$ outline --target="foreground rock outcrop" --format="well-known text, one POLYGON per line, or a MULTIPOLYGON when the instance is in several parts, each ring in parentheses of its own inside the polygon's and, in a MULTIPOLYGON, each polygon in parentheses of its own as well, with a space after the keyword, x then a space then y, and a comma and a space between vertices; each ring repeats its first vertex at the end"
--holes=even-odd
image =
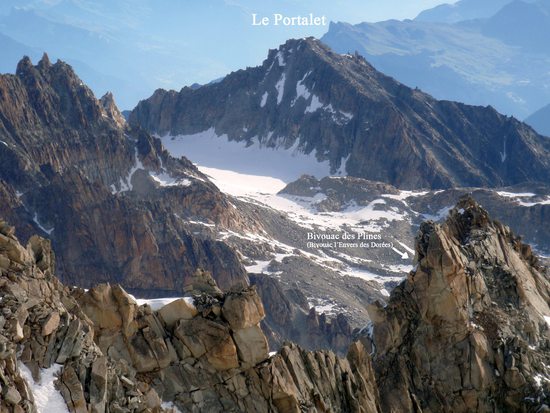
POLYGON ((36 237, 31 238, 26 248, 19 243, 12 228, 0 221, 0 304, 2 309, 0 327, 0 411, 35 412, 39 406, 33 396, 33 384, 53 368, 57 371, 56 388, 71 412, 151 412, 169 411, 175 404, 181 411, 214 412, 240 411, 253 412, 379 412, 377 392, 369 356, 361 343, 353 344, 347 358, 339 358, 329 351, 308 352, 292 344, 286 345, 276 354, 270 356, 266 338, 259 325, 265 315, 261 301, 253 287, 224 294, 202 274, 195 274, 195 296, 178 299, 155 311, 148 305, 138 306, 133 298, 117 285, 102 284, 87 291, 63 286, 53 274, 55 260, 49 241, 36 237))
MULTIPOLYGON (((545 413, 550 405, 550 285, 548 270, 508 227, 490 219, 486 211, 467 196, 452 210, 445 224, 423 223, 416 240, 416 269, 393 291, 386 306, 377 303, 368 307, 372 322, 342 359, 329 351, 307 351, 294 344, 284 344, 278 353, 269 353, 268 339, 260 326, 267 315, 255 286, 223 293, 208 272, 198 271, 187 277, 187 295, 158 308, 139 304, 118 285, 101 284, 89 290, 64 287, 54 275, 55 258, 48 241, 34 235, 25 248, 18 242, 13 229, 0 220, 0 412, 37 412, 44 408, 44 399, 33 397, 40 379, 56 381, 47 397, 57 397, 72 412, 163 412, 175 408, 185 412, 309 412, 414 413, 458 412, 545 413)), ((289 312, 275 306, 273 299, 267 310, 275 313, 266 322, 268 327, 289 312)), ((257 286, 267 292, 266 280, 256 280, 257 286)))
POLYGON ((383 412, 547 412, 550 404, 550 282, 547 268, 542 267, 528 245, 523 244, 507 227, 489 218, 487 212, 467 196, 452 210, 445 224, 423 223, 417 237, 416 252, 417 267, 393 292, 387 306, 372 305, 369 309, 372 321, 368 338, 363 340, 372 351, 383 412))

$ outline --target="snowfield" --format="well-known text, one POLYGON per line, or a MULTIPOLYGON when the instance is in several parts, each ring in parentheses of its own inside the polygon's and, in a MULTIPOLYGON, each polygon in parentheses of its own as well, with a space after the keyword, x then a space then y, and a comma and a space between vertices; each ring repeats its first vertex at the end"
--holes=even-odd
MULTIPOLYGON (((292 147, 286 148, 282 143, 273 148, 260 144, 256 137, 251 144, 229 140, 227 135, 218 136, 213 127, 198 134, 161 137, 163 144, 172 155, 177 157, 184 156, 191 160, 221 191, 246 202, 286 213, 289 219, 304 229, 319 231, 355 231, 379 233, 393 221, 402 221, 410 218, 406 212, 401 212, 396 208, 385 207, 390 197, 404 202, 408 197, 421 195, 426 192, 403 191, 400 195, 384 195, 365 205, 350 202, 337 212, 320 212, 315 206, 326 199, 326 195, 320 192, 311 197, 296 196, 278 193, 288 184, 306 174, 322 178, 330 175, 329 162, 319 162, 313 154, 305 154, 300 151, 298 139, 292 147)), ((320 250, 314 254, 300 249, 301 253, 319 265, 335 270, 329 263, 338 263, 336 272, 343 276, 349 276, 380 283, 401 280, 412 267, 408 265, 381 266, 392 274, 381 275, 368 270, 368 261, 340 253, 341 259, 329 256, 320 250)), ((234 237, 260 243, 274 245, 285 253, 275 255, 274 260, 280 263, 285 256, 292 256, 296 246, 287 245, 261 234, 242 234, 226 230, 218 233, 218 239, 223 240, 234 237)), ((256 260, 253 264, 246 266, 247 271, 254 273, 265 273, 276 277, 280 273, 267 270, 272 260, 256 260)), ((297 93, 299 98, 310 98, 314 102, 316 97, 299 83, 297 93)), ((400 242, 402 248, 409 252, 415 252, 409 247, 400 242)), ((346 163, 347 159, 342 159, 342 165, 346 163)), ((344 174, 341 169, 338 174, 344 174)))
POLYGON ((201 168, 203 167, 238 173, 247 179, 251 177, 269 177, 287 183, 294 181, 304 174, 308 174, 320 178, 330 175, 330 166, 328 161, 320 162, 315 158, 315 153, 305 154, 298 149, 299 139, 293 146, 286 148, 282 142, 273 148, 260 144, 258 138, 253 139, 251 145, 246 142, 230 141, 226 135, 217 136, 213 127, 205 131, 191 135, 182 135, 174 137, 166 136, 160 138, 166 149, 175 157, 185 156, 201 168))

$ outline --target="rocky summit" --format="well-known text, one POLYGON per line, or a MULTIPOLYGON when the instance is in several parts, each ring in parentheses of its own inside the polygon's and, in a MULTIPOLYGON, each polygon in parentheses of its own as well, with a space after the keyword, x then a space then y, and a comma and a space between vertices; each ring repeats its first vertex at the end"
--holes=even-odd
POLYGON ((550 178, 550 141, 516 119, 501 115, 491 107, 471 106, 454 102, 437 100, 417 89, 412 89, 377 71, 361 56, 335 53, 314 38, 288 41, 277 50, 271 50, 263 65, 232 73, 219 82, 197 88, 186 87, 178 91, 157 90, 150 98, 139 103, 130 116, 129 121, 161 136, 167 135, 182 140, 190 136, 241 142, 250 147, 297 151, 309 155, 319 162, 328 162, 331 172, 392 184, 401 189, 508 186, 524 182, 548 182, 550 178))

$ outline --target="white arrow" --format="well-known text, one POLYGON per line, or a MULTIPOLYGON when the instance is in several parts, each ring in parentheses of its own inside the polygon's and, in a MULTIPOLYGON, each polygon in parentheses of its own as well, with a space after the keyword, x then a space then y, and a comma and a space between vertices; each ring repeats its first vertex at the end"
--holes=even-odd
POLYGON ((409 256, 407 252, 402 252, 397 249, 394 247, 392 247, 393 250, 400 255, 401 255, 401 258, 405 260, 405 259, 409 259, 409 256))

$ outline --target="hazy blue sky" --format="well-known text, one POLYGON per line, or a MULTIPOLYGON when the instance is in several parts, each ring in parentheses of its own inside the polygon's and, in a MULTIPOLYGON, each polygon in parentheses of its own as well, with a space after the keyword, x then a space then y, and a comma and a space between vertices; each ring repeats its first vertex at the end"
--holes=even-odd
POLYGON ((328 29, 328 21, 341 21, 354 23, 396 19, 414 18, 421 11, 446 2, 441 0, 0 0, 0 33, 8 36, 26 47, 18 54, 16 45, 9 61, 0 61, 1 67, 15 68, 19 54, 28 53, 35 59, 45 50, 55 59, 59 58, 72 64, 83 79, 99 94, 111 89, 123 108, 133 107, 138 99, 146 97, 159 87, 177 89, 195 82, 204 83, 238 69, 261 64, 269 49, 277 47, 288 39, 310 36, 321 37, 328 29), (274 12, 290 16, 305 15, 326 16, 327 25, 316 27, 252 26, 252 13, 273 18, 274 12))
MULTIPOLYGON (((224 0, 226 5, 238 7, 248 18, 253 13, 259 13, 267 16, 273 13, 282 13, 290 16, 300 14, 314 13, 319 16, 325 15, 328 21, 344 21, 349 23, 372 22, 391 19, 411 19, 415 17, 422 11, 440 4, 457 2, 454 0, 322 0, 224 0)), ((285 38, 309 35, 320 37, 326 32, 327 27, 280 27, 275 28, 272 36, 280 41, 285 38)), ((246 19, 237 23, 241 25, 249 24, 246 19)))

